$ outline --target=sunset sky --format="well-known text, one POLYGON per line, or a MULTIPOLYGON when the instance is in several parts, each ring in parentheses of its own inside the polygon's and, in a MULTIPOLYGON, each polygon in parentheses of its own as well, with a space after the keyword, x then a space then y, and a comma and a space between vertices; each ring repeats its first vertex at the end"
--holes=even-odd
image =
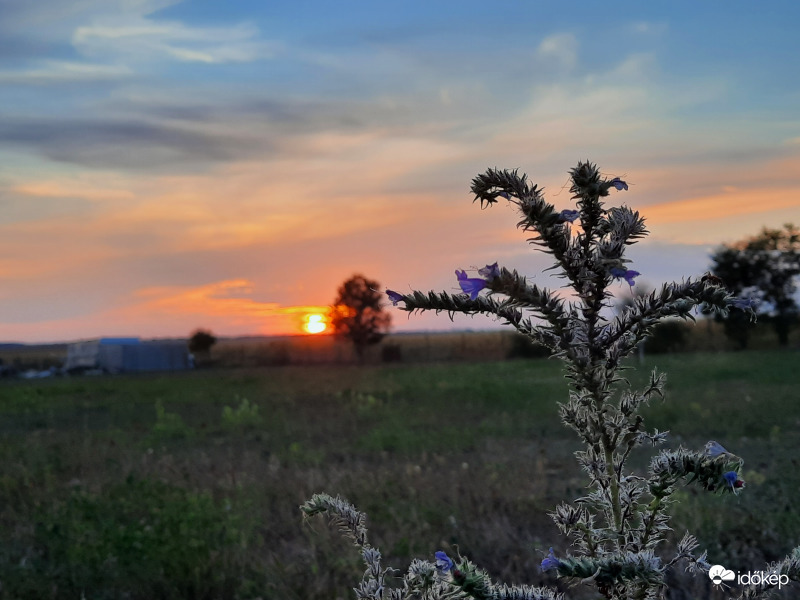
MULTIPOLYGON (((596 162, 609 177, 621 176, 631 187, 609 198, 643 212, 652 234, 628 254, 644 286, 705 273, 712 248, 800 218, 800 2, 594 2, 532 1, 352 2, 252 0, 0 0, 0 341, 38 342, 125 335, 148 337, 186 336, 200 326, 222 336, 299 333, 306 316, 331 304, 341 281, 358 271, 394 290, 458 290, 453 270, 495 262, 533 276, 550 263, 527 244, 509 204, 482 211, 469 194, 470 180, 488 167, 519 168, 545 187, 546 197, 560 209, 570 207, 566 172, 582 158, 596 162)), ((494 327, 491 319, 413 316, 394 310, 396 331, 494 327)), ((563 281, 538 275, 536 282, 557 288, 563 281)))

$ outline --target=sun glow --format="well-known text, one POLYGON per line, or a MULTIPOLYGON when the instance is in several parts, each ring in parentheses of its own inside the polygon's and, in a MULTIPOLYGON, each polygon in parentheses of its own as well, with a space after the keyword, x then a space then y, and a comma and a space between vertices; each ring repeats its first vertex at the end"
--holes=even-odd
POLYGON ((308 314, 303 328, 310 334, 316 334, 324 332, 327 328, 327 324, 323 315, 319 314, 308 314))

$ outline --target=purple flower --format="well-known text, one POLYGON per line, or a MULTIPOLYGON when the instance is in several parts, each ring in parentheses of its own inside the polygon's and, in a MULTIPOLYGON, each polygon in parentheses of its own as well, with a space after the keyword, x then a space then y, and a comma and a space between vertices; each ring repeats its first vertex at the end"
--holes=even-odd
POLYGON ((618 177, 616 177, 610 181, 611 186, 615 187, 618 191, 625 190, 627 191, 629 188, 628 184, 624 181, 623 181, 618 177))
POLYGON ((397 306, 398 302, 405 300, 403 295, 392 290, 386 289, 386 293, 392 303, 393 306, 397 306))
POLYGON ((456 270, 455 272, 461 288, 463 292, 469 295, 470 299, 475 300, 481 290, 487 287, 487 283, 484 279, 476 278, 468 278, 466 272, 462 270, 456 270))
POLYGON ((750 310, 755 308, 757 304, 755 300, 748 298, 735 298, 731 303, 731 305, 742 310, 750 310))
POLYGON ((549 550, 549 555, 542 560, 541 567, 542 570, 545 571, 553 569, 557 569, 561 566, 561 562, 554 554, 552 546, 549 550))
POLYGON ((560 212, 560 216, 563 221, 566 221, 571 223, 575 221, 579 217, 580 213, 578 210, 565 209, 560 212))
POLYGON ((722 445, 715 441, 709 441, 705 446, 705 452, 706 456, 711 457, 716 457, 723 454, 730 454, 722 445))
POLYGON ((454 563, 448 556, 445 552, 441 551, 437 551, 435 554, 436 560, 436 567, 439 571, 444 573, 449 571, 454 568, 454 563))
POLYGON ((632 288, 635 283, 633 279, 641 274, 633 270, 629 270, 617 267, 615 267, 610 269, 610 274, 616 279, 624 279, 632 288))
POLYGON ((507 200, 510 200, 511 196, 506 192, 499 192, 497 195, 497 197, 501 197, 507 200))
POLYGON ((745 482, 739 478, 736 471, 729 471, 723 474, 723 478, 730 487, 734 494, 738 494, 738 489, 745 487, 745 482))
POLYGON ((485 267, 478 270, 478 274, 480 275, 488 281, 500 276, 500 273, 497 261, 491 265, 486 265, 485 267))

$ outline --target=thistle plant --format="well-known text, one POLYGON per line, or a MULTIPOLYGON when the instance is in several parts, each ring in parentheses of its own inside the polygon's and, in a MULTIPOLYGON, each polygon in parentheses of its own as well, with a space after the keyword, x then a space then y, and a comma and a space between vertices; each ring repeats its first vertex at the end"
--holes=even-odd
MULTIPOLYGON (((638 274, 625 255, 626 248, 648 235, 642 216, 626 206, 606 208, 604 201, 610 194, 629 190, 626 182, 617 177, 608 179, 592 163, 582 162, 570 171, 573 208, 560 211, 545 201, 541 190, 516 171, 490 169, 471 181, 474 198, 484 209, 503 199, 516 205, 521 217, 517 226, 530 235, 529 241, 555 260, 552 269, 565 283, 558 293, 530 282, 525 276, 494 263, 478 269, 474 276, 461 268, 454 273, 462 293, 386 292, 393 305, 403 310, 492 315, 508 323, 563 361, 569 389, 568 399, 558 405, 562 422, 575 431, 584 448, 574 453, 588 480, 586 495, 557 505, 549 515, 571 543, 571 552, 559 557, 551 548, 540 567, 571 583, 594 586, 601 597, 622 600, 663 598, 666 593, 666 572, 673 567, 706 574, 711 566, 693 534, 686 533, 674 546, 668 543, 671 504, 680 485, 694 485, 714 494, 739 494, 745 486, 741 476, 743 460, 714 440, 699 449, 662 449, 653 456, 647 472, 637 473, 627 464, 632 452, 639 446, 655 447, 665 443, 668 433, 647 429, 640 410, 655 398, 664 398, 665 375, 654 371, 643 389, 634 390, 622 376, 623 362, 664 318, 692 319, 695 308, 726 315, 730 309, 752 311, 752 306, 728 292, 720 279, 709 275, 667 284, 649 294, 637 297, 616 316, 611 310, 612 292, 622 282, 632 287, 638 274)), ((338 523, 360 549, 367 568, 355 595, 361 599, 443 599, 448 598, 552 600, 564 597, 550 588, 498 584, 465 557, 452 558, 436 551, 434 561, 414 560, 403 577, 393 577, 391 570, 382 566, 380 552, 368 543, 365 516, 341 498, 318 494, 301 507, 305 515, 325 514, 338 523)), ((781 574, 796 582, 800 576, 800 548, 781 562, 767 566, 765 572, 781 574)), ((766 597, 774 585, 763 583, 742 589, 740 599, 766 597)))

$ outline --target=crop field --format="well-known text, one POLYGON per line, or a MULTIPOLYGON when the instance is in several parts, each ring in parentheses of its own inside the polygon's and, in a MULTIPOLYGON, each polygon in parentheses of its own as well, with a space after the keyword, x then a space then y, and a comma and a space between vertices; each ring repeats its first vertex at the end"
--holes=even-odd
MULTIPOLYGON (((484 362, 368 365, 295 365, 240 369, 209 369, 180 374, 0 381, 0 599, 348 599, 364 568, 355 549, 321 519, 304 522, 297 507, 317 491, 341 495, 369 514, 370 542, 382 550, 385 563, 404 572, 411 557, 432 558, 435 550, 468 556, 498 580, 516 583, 556 583, 538 567, 551 545, 560 554, 569 549, 546 515, 558 502, 585 494, 585 480, 572 455, 580 443, 558 420, 556 403, 568 394, 559 362, 539 359, 484 362)), ((699 448, 712 438, 745 459, 746 489, 739 495, 711 495, 691 486, 682 489, 673 511, 676 538, 692 530, 709 552, 709 560, 735 570, 756 570, 800 544, 800 513, 796 510, 800 483, 800 352, 753 351, 738 353, 692 353, 648 357, 627 373, 632 382, 643 382, 655 366, 668 374, 667 399, 648 408, 647 425, 672 431, 668 445, 699 448)), ((673 598, 717 598, 707 579, 692 582, 678 571, 673 598)), ((652 450, 641 449, 636 460, 644 469, 652 450)))

